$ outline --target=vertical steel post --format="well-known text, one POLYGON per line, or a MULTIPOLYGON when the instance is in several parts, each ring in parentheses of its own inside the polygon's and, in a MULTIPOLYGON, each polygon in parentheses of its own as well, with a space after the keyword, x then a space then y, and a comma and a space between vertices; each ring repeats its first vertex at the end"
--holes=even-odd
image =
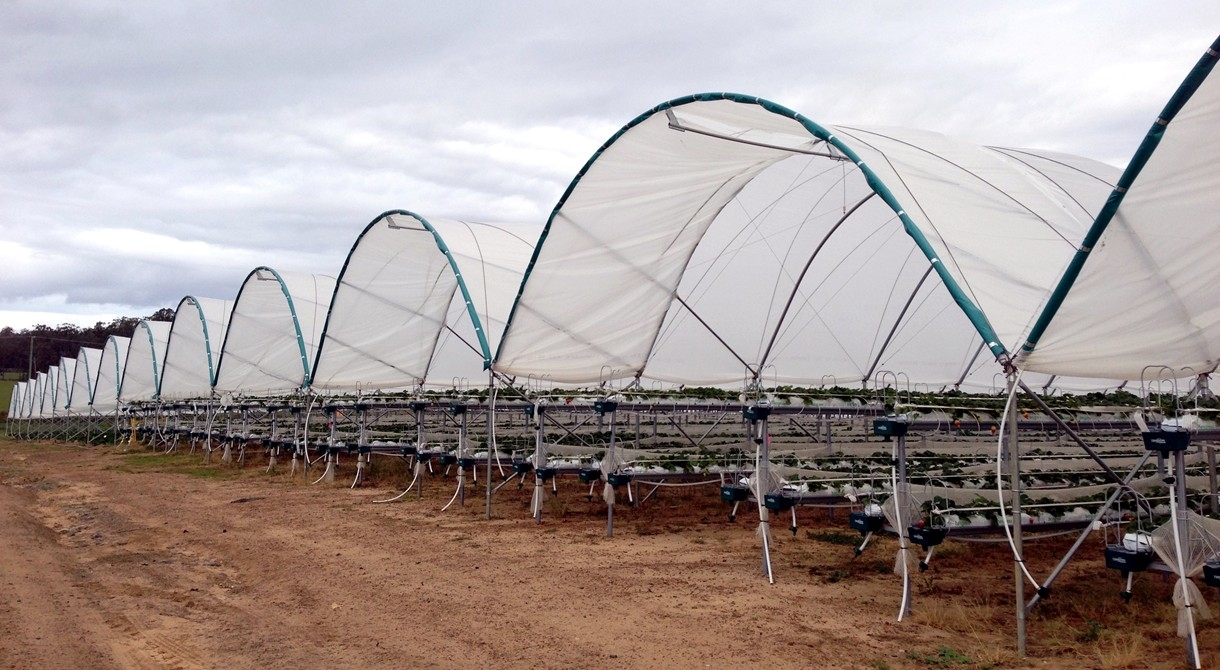
POLYGON ((1217 499, 1217 469, 1215 447, 1212 445, 1207 445, 1207 452, 1208 464, 1210 512, 1214 515, 1220 514, 1220 503, 1217 499))
POLYGON ((486 488, 486 520, 492 520, 491 504, 492 500, 492 460, 496 451, 495 438, 495 409, 497 389, 495 383, 494 373, 489 369, 488 373, 489 387, 488 426, 487 441, 488 445, 485 482, 486 488))
POLYGON ((1021 565, 1016 557, 1023 557, 1020 464, 1017 418, 1017 405, 1014 398, 1016 381, 1015 373, 1010 372, 1008 376, 1008 390, 1010 401, 1007 411, 1008 437, 1007 449, 1010 473, 1010 489, 1012 493, 1012 506, 1013 514, 1012 525, 1013 543, 1016 554, 1014 558, 1014 576, 1016 611, 1017 645, 1017 653, 1021 658, 1027 654, 1026 634, 1026 616, 1024 580, 1021 565))

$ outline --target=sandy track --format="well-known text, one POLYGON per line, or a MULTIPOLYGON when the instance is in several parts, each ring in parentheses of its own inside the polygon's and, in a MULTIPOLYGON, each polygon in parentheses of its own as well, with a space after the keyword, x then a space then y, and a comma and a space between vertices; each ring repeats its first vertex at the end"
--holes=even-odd
POLYGON ((985 572, 953 578, 951 572, 923 575, 914 619, 894 625, 898 583, 891 573, 893 542, 885 541, 854 562, 849 548, 776 529, 776 584, 769 587, 759 573, 759 550, 747 515, 730 525, 712 492, 694 500, 666 491, 639 510, 623 510, 613 538, 606 538, 601 503, 586 501, 580 485, 568 481, 541 528, 525 512, 529 496, 510 486, 497 495, 494 521, 484 520, 481 492, 463 509, 439 512, 452 490, 447 480, 430 479, 424 498, 374 505, 391 488, 316 486, 249 468, 229 478, 131 470, 118 450, 4 443, 0 443, 0 566, 0 666, 18 668, 448 668, 452 667, 635 668, 765 667, 804 668, 929 667, 917 658, 946 645, 977 657, 990 647, 993 659, 1011 661, 1011 631, 985 622, 965 638, 927 625, 943 621, 930 614, 950 601, 987 602, 986 616, 1004 622, 1003 595, 1013 579, 1002 550, 947 551, 941 571, 969 562, 985 572), (971 591, 1002 594, 976 598, 971 591))

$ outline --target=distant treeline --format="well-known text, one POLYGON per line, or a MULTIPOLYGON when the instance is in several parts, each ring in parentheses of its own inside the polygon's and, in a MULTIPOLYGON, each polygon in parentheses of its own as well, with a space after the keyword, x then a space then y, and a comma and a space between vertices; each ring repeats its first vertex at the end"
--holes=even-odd
MULTIPOLYGON (((119 317, 108 323, 98 322, 94 326, 84 328, 70 324, 62 324, 58 326, 37 325, 27 329, 17 330, 7 326, 0 330, 0 372, 13 372, 26 373, 30 366, 32 346, 33 368, 34 372, 44 371, 52 365, 58 364, 61 357, 75 358, 81 347, 101 348, 111 334, 130 338, 141 317, 119 317)), ((171 308, 163 308, 144 318, 153 321, 172 321, 175 310, 171 308)))

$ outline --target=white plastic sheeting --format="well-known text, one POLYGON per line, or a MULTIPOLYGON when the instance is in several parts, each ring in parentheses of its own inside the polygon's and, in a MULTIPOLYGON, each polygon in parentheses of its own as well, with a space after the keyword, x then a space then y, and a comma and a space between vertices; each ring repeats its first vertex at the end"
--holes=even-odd
POLYGON ((340 275, 310 384, 316 389, 352 389, 358 387, 389 390, 411 388, 428 382, 449 385, 455 377, 480 379, 497 345, 541 227, 483 223, 434 218, 399 210, 382 214, 365 228, 351 249, 340 275))
POLYGON ((29 418, 35 416, 37 384, 37 377, 36 375, 31 379, 27 380, 25 391, 23 395, 23 409, 22 416, 29 418))
MULTIPOLYGON (((162 378, 162 397, 201 397, 213 390, 254 395, 302 390, 401 389, 422 385, 480 385, 484 365, 539 386, 626 380, 731 386, 866 384, 933 390, 949 386, 995 391, 1002 370, 993 360, 1017 352, 1028 383, 1043 390, 1112 387, 1141 377, 1147 366, 1168 365, 1179 378, 1212 371, 1220 360, 1220 271, 1211 256, 1220 233, 1220 83, 1211 73, 1220 39, 1175 95, 1126 172, 1087 159, 1041 151, 982 147, 920 130, 820 125, 778 104, 742 95, 713 93, 666 102, 633 120, 596 152, 570 185, 538 237, 527 229, 424 217, 397 209, 373 220, 354 245, 338 281, 322 275, 287 275, 262 266, 246 277, 229 318, 225 302, 184 299, 171 331, 162 378)), ((114 355, 98 364, 93 406, 111 409, 117 401, 114 355)), ((30 380, 20 412, 43 412, 45 383, 30 380)))
POLYGON ((61 357, 58 368, 58 373, 56 377, 56 391, 55 395, 56 409, 57 413, 63 413, 67 411, 71 400, 72 386, 74 379, 76 363, 76 358, 61 357))
POLYGON ((124 404, 139 401, 150 401, 158 399, 161 367, 165 358, 165 353, 171 326, 170 322, 142 320, 137 323, 134 330, 119 386, 119 401, 124 404))
MULTIPOLYGON (((544 231, 494 363, 500 372, 575 384, 632 377, 708 385, 756 381, 764 385, 860 382, 888 372, 934 386, 954 385, 976 362, 981 335, 986 337, 985 361, 1018 343, 1117 180, 1119 170, 1090 160, 1042 152, 984 148, 923 131, 820 126, 772 102, 728 94, 707 94, 668 102, 639 117, 603 146, 571 185, 544 231)), ((993 365, 974 386, 990 385, 993 365)))
POLYGON ((186 296, 180 302, 176 310, 168 339, 161 380, 160 397, 166 399, 206 398, 210 396, 227 328, 231 306, 229 301, 213 298, 186 296))
POLYGON ((235 301, 217 370, 216 390, 224 392, 250 394, 285 393, 300 390, 308 384, 311 363, 315 357, 325 318, 335 287, 335 278, 328 276, 277 271, 265 266, 254 269, 244 281, 235 301))
POLYGON ((1212 371, 1220 360, 1220 263, 1216 263, 1216 244, 1220 237, 1220 77, 1213 71, 1219 39, 1168 104, 1126 172, 1132 178, 1113 217, 1091 249, 1077 279, 1067 287, 1064 300, 1023 365, 1027 369, 1078 375, 1140 377, 1147 365, 1165 365, 1187 374, 1212 371))
POLYGON ((1178 635, 1186 638, 1189 632, 1187 615, 1185 611, 1187 600, 1185 591, 1189 591, 1189 601, 1198 618, 1206 619, 1212 616, 1204 598, 1190 578, 1202 574, 1205 562, 1217 556, 1220 551, 1220 520, 1207 518, 1187 509, 1177 521, 1177 528, 1182 547, 1182 556, 1177 550, 1175 539, 1175 521, 1170 521, 1151 532, 1151 545, 1156 554, 1179 579, 1174 588, 1173 600, 1179 611, 1178 635))
POLYGON ((120 386, 131 338, 111 335, 102 348, 102 353, 98 366, 91 406, 92 411, 101 414, 113 413, 119 406, 119 396, 120 386))
POLYGON ((54 382, 52 376, 47 371, 37 372, 36 379, 35 396, 34 400, 35 404, 33 416, 37 418, 49 417, 52 415, 53 405, 52 399, 54 382))
POLYGON ((68 409, 71 413, 82 414, 88 414, 93 397, 93 390, 102 355, 102 349, 87 347, 83 347, 78 351, 72 381, 72 387, 68 409))
POLYGON ((8 416, 14 418, 24 418, 24 412, 26 404, 27 390, 27 381, 21 381, 14 385, 10 402, 10 407, 8 416))

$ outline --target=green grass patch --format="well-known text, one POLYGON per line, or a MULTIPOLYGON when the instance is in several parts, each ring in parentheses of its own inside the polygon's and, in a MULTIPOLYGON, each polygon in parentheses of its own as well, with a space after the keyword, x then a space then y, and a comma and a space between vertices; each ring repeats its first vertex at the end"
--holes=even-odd
POLYGON ((809 539, 836 545, 849 546, 854 547, 859 545, 863 539, 856 531, 848 532, 837 530, 810 530, 805 533, 809 539))
POLYGON ((942 645, 935 653, 923 654, 912 652, 907 655, 910 660, 917 661, 932 667, 944 668, 964 666, 970 666, 974 663, 968 656, 952 648, 942 645))
POLYGON ((11 401, 13 391, 17 382, 16 380, 8 379, 0 379, 0 413, 7 414, 11 401))
POLYGON ((180 454, 168 454, 152 452, 134 452, 119 455, 120 462, 107 468, 111 470, 134 473, 150 472, 180 474, 194 477, 216 479, 228 479, 237 478, 241 471, 221 464, 202 464, 198 455, 180 454))

